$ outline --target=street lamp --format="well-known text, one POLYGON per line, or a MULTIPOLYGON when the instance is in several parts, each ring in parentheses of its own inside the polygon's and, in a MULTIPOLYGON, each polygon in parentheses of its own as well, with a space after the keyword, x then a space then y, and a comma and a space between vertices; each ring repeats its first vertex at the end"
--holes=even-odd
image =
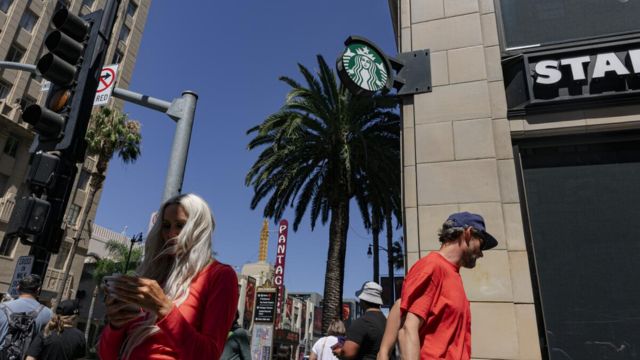
MULTIPOLYGON (((393 266, 393 252, 379 245, 377 248, 386 252, 387 254, 390 283, 391 295, 391 300, 389 306, 391 307, 395 301, 395 280, 393 266)), ((368 245, 367 255, 369 259, 373 256, 373 244, 368 245)), ((374 268, 374 273, 378 270, 374 268)))
POLYGON ((128 270, 129 266, 130 259, 134 243, 142 242, 143 240, 142 236, 143 236, 142 232, 141 232, 136 235, 132 236, 130 240, 130 246, 127 258, 125 265, 125 268, 123 273, 126 274, 128 270))
MULTIPOLYGON (((94 283, 94 287, 92 293, 92 297, 87 318, 87 323, 86 321, 84 336, 87 343, 91 326, 93 322, 93 314, 95 306, 95 302, 99 291, 99 285, 94 283)), ((97 253, 90 252, 85 255, 92 258, 97 262, 103 260, 97 253)))

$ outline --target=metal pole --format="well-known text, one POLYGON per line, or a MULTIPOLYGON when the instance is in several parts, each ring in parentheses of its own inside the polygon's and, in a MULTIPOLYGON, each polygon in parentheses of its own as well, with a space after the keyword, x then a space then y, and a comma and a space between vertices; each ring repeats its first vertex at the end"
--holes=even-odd
POLYGON ((115 87, 113 91, 112 95, 117 98, 142 106, 164 113, 168 111, 171 106, 170 102, 145 95, 128 90, 115 87))
POLYGON ((123 273, 125 276, 128 270, 132 250, 135 240, 135 236, 130 239, 130 246, 125 266, 123 273))
POLYGON ((170 198, 181 193, 192 130, 197 99, 198 97, 196 93, 191 91, 185 91, 182 95, 181 109, 183 117, 178 119, 171 153, 162 202, 164 202, 170 198))

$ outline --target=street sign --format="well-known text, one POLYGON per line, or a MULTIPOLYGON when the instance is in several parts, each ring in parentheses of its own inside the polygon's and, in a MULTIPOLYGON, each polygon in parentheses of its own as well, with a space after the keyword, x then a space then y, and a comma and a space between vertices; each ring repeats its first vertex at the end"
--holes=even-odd
POLYGON ((112 93, 117 76, 117 72, 118 64, 103 67, 100 78, 99 84, 97 89, 95 98, 93 106, 100 105, 106 105, 108 102, 112 93))
POLYGON ((359 96, 372 96, 379 92, 384 93, 394 88, 397 90, 396 96, 403 96, 431 92, 430 50, 422 50, 400 53, 393 57, 386 54, 374 43, 362 37, 356 36, 349 36, 345 42, 346 48, 336 61, 337 72, 342 82, 352 94, 359 96))
POLYGON ((275 314, 276 300, 277 292, 265 292, 259 291, 256 295, 256 302, 255 307, 254 322, 267 323, 273 323, 275 319, 275 314))
POLYGON ((25 276, 32 273, 31 272, 34 261, 34 256, 21 256, 18 260, 15 268, 13 277, 9 287, 8 293, 13 297, 18 297, 18 292, 17 288, 18 286, 18 282, 25 276))
MULTIPOLYGON (((96 93, 95 99, 93 104, 94 106, 107 104, 113 91, 114 85, 117 77, 117 73, 118 64, 103 67, 98 87, 96 93)), ((52 82, 42 79, 41 92, 49 91, 52 82)))

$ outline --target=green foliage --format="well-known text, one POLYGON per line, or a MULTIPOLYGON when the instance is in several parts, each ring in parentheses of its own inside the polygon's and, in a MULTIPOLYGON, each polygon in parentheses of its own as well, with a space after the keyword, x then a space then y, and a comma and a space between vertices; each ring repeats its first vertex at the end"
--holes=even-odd
POLYGON ((399 117, 396 111, 398 103, 397 97, 378 95, 371 98, 354 96, 336 81, 335 75, 321 56, 318 56, 319 71, 316 77, 303 64, 298 67, 306 82, 305 86, 288 77, 279 78, 291 87, 284 104, 279 111, 269 116, 259 125, 247 131, 255 136, 248 145, 249 149, 263 148, 260 155, 246 176, 245 183, 255 189, 250 208, 255 209, 263 199, 267 199, 264 209, 264 216, 278 220, 288 206, 295 207, 295 217, 293 225, 296 230, 307 209, 311 209, 310 217, 312 229, 320 216, 323 224, 327 222, 332 206, 343 198, 350 199, 356 195, 363 196, 367 191, 363 189, 368 179, 379 179, 400 171, 399 154, 399 117))
POLYGON ((106 171, 107 165, 116 152, 123 162, 128 163, 134 162, 141 155, 141 124, 137 121, 129 120, 127 116, 116 109, 112 109, 107 107, 103 107, 98 111, 93 113, 86 135, 88 146, 87 150, 89 155, 96 156, 98 159, 96 167, 98 174, 103 177, 106 171))
MULTIPOLYGON (((125 266, 129 250, 129 244, 124 243, 116 240, 110 240, 106 243, 105 247, 108 253, 108 256, 97 261, 93 276, 94 279, 99 285, 102 281, 103 277, 116 273, 124 273, 125 266)), ((131 256, 127 273, 131 275, 135 273, 135 269, 142 260, 143 252, 143 247, 139 245, 134 245, 131 252, 131 256)))

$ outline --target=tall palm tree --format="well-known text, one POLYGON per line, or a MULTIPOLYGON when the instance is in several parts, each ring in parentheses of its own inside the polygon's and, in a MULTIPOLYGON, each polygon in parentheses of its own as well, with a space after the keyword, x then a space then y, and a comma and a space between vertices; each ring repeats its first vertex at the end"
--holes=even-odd
POLYGON ((62 295, 77 248, 80 239, 89 215, 96 195, 103 185, 109 161, 117 154, 123 162, 128 163, 135 162, 141 153, 141 124, 137 121, 128 119, 127 115, 117 110, 106 107, 102 107, 98 112, 93 112, 86 135, 87 147, 87 154, 96 157, 96 171, 91 174, 89 198, 80 219, 80 226, 75 237, 66 262, 62 281, 59 285, 56 304, 60 302, 62 295))
POLYGON ((279 78, 291 88, 281 109, 268 116, 261 124, 250 129, 247 133, 255 135, 248 145, 249 149, 261 148, 261 153, 246 176, 246 185, 253 187, 254 193, 250 208, 255 209, 262 200, 266 200, 263 211, 265 217, 278 221, 287 207, 295 208, 293 227, 295 232, 309 207, 311 226, 313 230, 319 217, 323 225, 330 219, 328 256, 325 276, 323 310, 323 330, 327 329, 330 321, 340 317, 342 299, 350 200, 360 191, 369 175, 369 163, 378 162, 380 171, 398 172, 397 166, 383 166, 393 162, 389 157, 399 150, 399 117, 396 111, 398 101, 393 97, 380 94, 371 98, 355 97, 336 81, 336 76, 320 54, 318 60, 319 70, 315 75, 303 65, 298 66, 304 80, 304 85, 288 77, 279 78))

